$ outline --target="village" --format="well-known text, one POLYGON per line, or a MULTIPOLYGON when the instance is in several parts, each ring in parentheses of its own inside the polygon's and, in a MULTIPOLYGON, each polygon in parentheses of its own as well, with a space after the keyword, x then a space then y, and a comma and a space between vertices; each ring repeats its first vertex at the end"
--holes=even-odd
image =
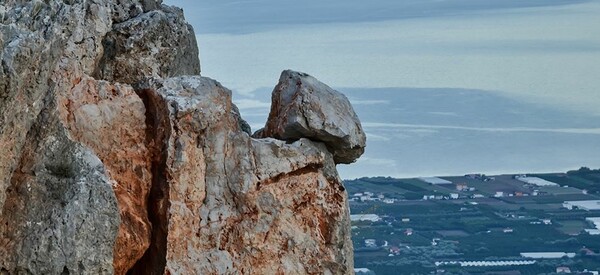
POLYGON ((427 177, 408 179, 374 178, 364 178, 346 182, 350 198, 352 228, 357 272, 388 273, 395 268, 405 268, 415 274, 439 273, 456 274, 467 274, 497 271, 503 274, 530 274, 553 273, 597 274, 600 267, 600 198, 596 183, 572 173, 532 175, 521 174, 490 176, 475 174, 453 177, 427 177))

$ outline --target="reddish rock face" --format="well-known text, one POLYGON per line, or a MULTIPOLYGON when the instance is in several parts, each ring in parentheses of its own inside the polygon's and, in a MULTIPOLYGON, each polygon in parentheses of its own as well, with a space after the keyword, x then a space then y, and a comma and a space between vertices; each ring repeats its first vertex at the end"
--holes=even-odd
MULTIPOLYGON (((231 100, 231 92, 212 79, 198 76, 175 76, 198 74, 200 70, 194 35, 179 9, 159 5, 161 1, 139 0, 113 1, 7 1, 0 4, 3 21, 0 25, 0 57, 7 68, 0 70, 0 145, 3 150, 0 160, 0 273, 67 274, 352 274, 352 253, 347 196, 335 169, 335 162, 353 162, 364 149, 364 134, 356 117, 344 96, 326 90, 328 103, 317 102, 318 97, 306 96, 298 107, 306 114, 319 113, 328 129, 316 129, 311 118, 305 121, 309 132, 278 127, 283 131, 253 139, 231 100), (326 109, 330 106, 345 106, 344 111, 326 109), (308 133, 315 130, 327 136, 308 133)), ((327 86, 300 73, 283 72, 299 76, 314 91, 327 86)), ((273 111, 266 126, 275 125, 293 116, 273 111)))
POLYGON ((336 173, 332 156, 323 144, 304 139, 290 144, 274 139, 253 139, 241 130, 231 105, 231 93, 214 80, 200 77, 184 77, 165 80, 155 92, 169 107, 168 114, 171 135, 168 140, 166 164, 168 175, 168 216, 165 221, 168 226, 165 251, 167 273, 177 274, 232 273, 284 274, 293 273, 326 273, 341 274, 350 272, 352 265, 352 248, 350 240, 346 194, 336 173))
POLYGON ((75 84, 69 93, 59 97, 59 111, 61 119, 66 126, 72 139, 92 149, 98 156, 105 166, 107 175, 112 179, 111 183, 117 199, 121 220, 114 250, 114 263, 115 273, 124 274, 144 254, 150 243, 151 224, 148 218, 147 202, 152 180, 152 174, 151 151, 149 150, 146 125, 145 121, 146 117, 144 104, 131 87, 127 85, 111 84, 105 81, 99 81, 86 77, 75 84))

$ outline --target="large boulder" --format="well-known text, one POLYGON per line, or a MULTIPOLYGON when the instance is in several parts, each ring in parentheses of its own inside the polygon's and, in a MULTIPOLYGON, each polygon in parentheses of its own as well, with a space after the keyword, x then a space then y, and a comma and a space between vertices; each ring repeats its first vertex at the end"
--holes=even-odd
POLYGON ((305 73, 288 70, 282 72, 278 83, 272 93, 272 104, 270 113, 265 127, 257 132, 255 136, 260 138, 271 137, 284 140, 296 140, 304 137, 317 141, 323 142, 332 153, 336 163, 352 163, 363 154, 366 144, 366 136, 362 129, 360 122, 349 101, 344 95, 305 73))

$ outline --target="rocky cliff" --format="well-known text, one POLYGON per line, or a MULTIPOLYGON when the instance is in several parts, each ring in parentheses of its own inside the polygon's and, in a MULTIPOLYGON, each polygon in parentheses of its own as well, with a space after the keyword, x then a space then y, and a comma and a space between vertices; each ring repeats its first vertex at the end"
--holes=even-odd
POLYGON ((0 274, 352 274, 352 245, 350 240, 347 196, 335 168, 336 163, 352 163, 364 152, 365 137, 357 117, 345 96, 306 74, 284 71, 273 93, 273 106, 265 128, 250 136, 248 127, 231 101, 231 92, 214 80, 201 76, 194 31, 184 20, 181 9, 164 5, 158 0, 35 0, 31 1, 3 0, 0 6, 0 274))

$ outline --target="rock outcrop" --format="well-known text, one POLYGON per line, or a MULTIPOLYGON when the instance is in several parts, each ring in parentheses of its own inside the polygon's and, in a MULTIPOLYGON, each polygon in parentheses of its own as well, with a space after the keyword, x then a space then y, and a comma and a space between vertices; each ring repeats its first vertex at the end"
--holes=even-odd
POLYGON ((174 7, 162 6, 162 9, 152 10, 125 21, 113 25, 111 31, 103 38, 103 55, 96 69, 94 76, 100 79, 125 83, 136 83, 147 77, 165 77, 183 75, 200 75, 200 66, 196 39, 192 27, 185 22, 182 10, 174 7))
POLYGON ((336 163, 352 163, 363 154, 366 144, 366 138, 359 120, 347 98, 342 94, 329 87, 308 74, 286 70, 281 75, 279 81, 272 94, 272 106, 266 126, 254 135, 259 138, 270 137, 286 140, 296 140, 304 137, 323 142, 333 154, 336 163))
POLYGON ((250 130, 231 101, 231 92, 214 80, 199 76, 200 66, 194 32, 184 19, 181 10, 154 0, 92 1, 73 0, 27 1, 8 0, 0 3, 0 182, 0 274, 339 274, 352 273, 352 249, 346 193, 334 165, 352 162, 362 154, 365 140, 360 124, 346 98, 308 75, 285 71, 274 95, 274 108, 261 138, 249 137, 250 130), (284 127, 302 110, 304 128, 284 127), (289 100, 290 95, 303 101, 289 100))

